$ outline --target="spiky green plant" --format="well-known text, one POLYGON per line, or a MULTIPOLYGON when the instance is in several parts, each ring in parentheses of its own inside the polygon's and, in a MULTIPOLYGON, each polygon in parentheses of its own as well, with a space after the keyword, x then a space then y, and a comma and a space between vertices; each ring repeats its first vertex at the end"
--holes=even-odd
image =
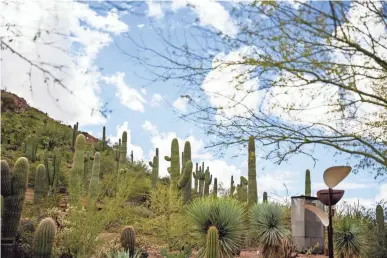
POLYGON ((3 196, 4 208, 1 224, 1 251, 2 257, 12 257, 14 241, 16 236, 23 206, 28 179, 29 164, 27 159, 23 157, 17 159, 13 169, 13 173, 11 172, 8 164, 5 160, 1 160, 1 195, 3 196))
POLYGON ((211 226, 208 230, 207 232, 206 247, 206 252, 205 257, 208 258, 218 258, 219 256, 219 234, 217 229, 215 226, 211 226))
POLYGON ((251 218, 252 232, 254 236, 258 241, 262 250, 262 255, 269 258, 273 257, 279 257, 281 244, 282 240, 286 238, 289 234, 289 233, 286 227, 286 222, 284 218, 284 210, 280 205, 272 203, 270 204, 265 203, 263 204, 256 204, 252 207, 251 214, 251 218))
POLYGON ((205 252, 206 248, 205 241, 208 229, 212 226, 214 226, 218 229, 219 237, 220 257, 232 257, 232 254, 241 248, 242 244, 242 234, 246 231, 244 220, 245 214, 245 210, 241 203, 234 199, 228 198, 218 198, 207 197, 195 199, 188 207, 187 213, 195 228, 196 228, 195 232, 203 242, 201 243, 201 247, 198 253, 198 257, 205 257, 205 252))
POLYGON ((176 253, 169 253, 167 249, 166 248, 162 248, 160 251, 161 256, 168 258, 189 258, 192 253, 192 250, 190 246, 186 245, 181 248, 180 252, 176 253))
POLYGON ((255 204, 258 200, 257 191, 256 168, 255 144, 255 140, 253 136, 249 136, 248 151, 248 204, 251 205, 255 204))
POLYGON ((212 193, 214 198, 217 198, 218 189, 217 178, 214 178, 214 180, 213 193, 212 193))
POLYGON ((95 198, 98 196, 99 190, 99 185, 100 167, 100 158, 101 156, 99 152, 96 152, 94 157, 92 171, 91 177, 90 181, 88 195, 89 193, 89 198, 95 198))
POLYGON ((233 179, 233 176, 231 176, 230 192, 230 197, 232 197, 235 191, 235 187, 234 183, 235 183, 233 179))
POLYGON ((344 217, 339 220, 335 226, 334 234, 333 238, 334 246, 335 251, 338 257, 358 257, 365 254, 367 247, 365 244, 365 236, 362 232, 361 228, 355 220, 349 217, 344 217))
POLYGON ((120 237, 121 245, 127 253, 128 251, 129 253, 130 257, 131 256, 134 254, 136 241, 136 233, 133 227, 131 226, 126 226, 122 231, 120 237))
POLYGON ((204 196, 208 196, 209 194, 209 188, 212 182, 212 175, 210 173, 209 168, 208 166, 205 172, 204 185, 204 196))
POLYGON ((267 203, 268 201, 268 197, 267 192, 264 192, 263 195, 263 203, 267 203))
POLYGON ((124 169, 126 166, 127 148, 127 133, 125 130, 122 134, 121 145, 119 159, 119 170, 122 169, 124 169))
POLYGON ((383 232, 384 232, 385 228, 384 216, 384 212, 382 207, 381 205, 377 205, 376 208, 376 221, 378 225, 380 231, 383 232))
MULTIPOLYGON (((189 160, 190 162, 191 160, 191 146, 189 141, 186 141, 184 146, 184 150, 182 159, 183 161, 182 165, 182 169, 181 174, 182 174, 182 176, 185 171, 186 166, 189 160)), ((191 176, 190 176, 188 181, 184 187, 183 188, 183 203, 187 203, 191 200, 192 192, 192 170, 191 172, 191 176)))
POLYGON ((158 177, 159 173, 159 150, 160 149, 156 148, 156 154, 153 158, 153 162, 151 161, 150 160, 149 164, 152 168, 152 188, 156 188, 157 186, 158 177))
POLYGON ((36 169, 35 181, 34 198, 34 202, 37 203, 45 196, 47 187, 46 180, 46 170, 44 165, 42 164, 40 164, 36 169))
POLYGON ((56 232, 56 226, 54 220, 50 218, 44 218, 39 224, 36 230, 34 239, 34 258, 51 258, 52 256, 51 254, 55 236, 56 232))
POLYGON ((83 182, 84 176, 84 160, 86 145, 86 140, 84 134, 78 134, 75 145, 75 150, 73 159, 72 168, 70 173, 69 196, 69 201, 72 206, 76 206, 79 199, 82 196, 83 192, 84 180, 83 182))
POLYGON ((305 179, 305 196, 311 196, 311 182, 310 173, 309 169, 306 170, 305 179))
POLYGON ((131 257, 129 253, 130 252, 122 251, 117 251, 114 253, 113 254, 109 253, 105 253, 106 257, 109 258, 129 258, 127 257, 134 258, 140 258, 142 257, 142 253, 141 250, 136 250, 134 254, 131 257))

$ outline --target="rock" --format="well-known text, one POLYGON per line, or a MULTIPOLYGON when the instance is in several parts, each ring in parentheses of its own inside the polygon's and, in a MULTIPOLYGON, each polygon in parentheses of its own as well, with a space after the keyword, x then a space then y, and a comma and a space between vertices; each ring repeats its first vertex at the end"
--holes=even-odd
POLYGON ((296 252, 292 252, 291 257, 292 258, 298 257, 298 253, 296 252))

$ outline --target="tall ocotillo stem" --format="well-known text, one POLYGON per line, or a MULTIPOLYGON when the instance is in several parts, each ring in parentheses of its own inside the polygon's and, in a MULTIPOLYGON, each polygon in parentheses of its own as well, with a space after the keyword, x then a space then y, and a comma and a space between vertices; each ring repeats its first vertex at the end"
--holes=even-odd
POLYGON ((311 184, 310 171, 308 170, 306 170, 305 177, 305 196, 311 196, 311 184))
POLYGON ((157 187, 157 183, 159 171, 159 151, 157 147, 156 150, 156 154, 153 158, 153 162, 151 161, 150 160, 149 164, 152 168, 152 188, 156 188, 157 187))
POLYGON ((257 203, 258 196, 257 195, 257 189, 256 170, 256 166, 255 145, 255 140, 253 136, 249 136, 248 151, 248 204, 251 205, 257 203))
POLYGON ((1 162, 1 194, 3 198, 4 208, 1 224, 1 251, 2 257, 13 257, 13 249, 15 237, 18 229, 25 196, 25 192, 27 187, 28 179, 29 165, 28 160, 24 157, 17 159, 13 169, 13 173, 11 173, 7 162, 3 160, 1 162))

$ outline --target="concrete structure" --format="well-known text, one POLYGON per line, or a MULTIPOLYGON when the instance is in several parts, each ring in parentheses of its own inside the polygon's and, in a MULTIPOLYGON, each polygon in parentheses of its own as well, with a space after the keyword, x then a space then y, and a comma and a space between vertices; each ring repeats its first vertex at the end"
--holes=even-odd
POLYGON ((320 245, 314 250, 314 253, 323 253, 324 249, 324 238, 325 234, 324 230, 324 226, 317 216, 312 212, 308 210, 303 207, 304 204, 308 204, 313 205, 320 208, 324 210, 324 205, 319 201, 317 197, 301 196, 292 196, 291 199, 291 224, 292 236, 293 240, 297 247, 297 251, 302 252, 311 248, 317 243, 320 245))

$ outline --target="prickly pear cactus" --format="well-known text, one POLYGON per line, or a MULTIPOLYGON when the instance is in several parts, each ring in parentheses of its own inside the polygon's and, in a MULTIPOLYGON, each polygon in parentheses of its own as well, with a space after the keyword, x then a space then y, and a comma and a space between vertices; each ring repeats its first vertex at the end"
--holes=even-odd
POLYGON ((206 258, 216 258, 220 257, 220 256, 219 247, 220 249, 219 242, 219 234, 217 229, 215 226, 211 226, 208 230, 207 232, 206 247, 206 258))
POLYGON ((156 154, 153 158, 153 162, 150 161, 149 164, 152 168, 152 188, 156 188, 157 187, 157 183, 159 172, 159 151, 157 147, 156 149, 156 154))
POLYGON ((46 170, 44 165, 42 164, 40 164, 36 169, 35 183, 34 196, 34 202, 37 203, 46 195, 47 184, 45 183, 47 182, 45 176, 46 178, 46 170))
POLYGON ((4 208, 1 224, 1 251, 2 257, 13 257, 13 247, 16 234, 18 229, 26 191, 28 180, 29 164, 26 158, 22 157, 17 160, 13 168, 13 172, 12 174, 7 162, 3 160, 1 162, 1 195, 3 196, 4 208))
POLYGON ((311 196, 311 184, 310 171, 308 170, 306 170, 305 179, 305 196, 311 196))
POLYGON ((120 238, 121 244, 125 251, 128 252, 129 252, 130 256, 129 257, 133 255, 135 250, 136 236, 136 234, 134 228, 131 226, 126 226, 121 233, 120 238))
POLYGON ((179 253, 169 253, 167 249, 166 248, 162 248, 160 251, 161 256, 168 258, 189 258, 192 253, 192 250, 190 246, 186 245, 182 247, 179 253))
POLYGON ((256 170, 256 166, 255 145, 255 140, 253 136, 249 136, 248 151, 248 204, 251 205, 256 204, 258 199, 257 194, 257 189, 256 170))
POLYGON ((204 184, 204 196, 208 196, 209 194, 209 186, 211 185, 212 181, 212 175, 210 173, 209 168, 208 166, 205 173, 204 184))
POLYGON ((37 228, 35 233, 34 244, 34 258, 51 258, 53 254, 51 254, 55 236, 56 232, 56 226, 54 220, 50 218, 44 218, 39 224, 37 228))

